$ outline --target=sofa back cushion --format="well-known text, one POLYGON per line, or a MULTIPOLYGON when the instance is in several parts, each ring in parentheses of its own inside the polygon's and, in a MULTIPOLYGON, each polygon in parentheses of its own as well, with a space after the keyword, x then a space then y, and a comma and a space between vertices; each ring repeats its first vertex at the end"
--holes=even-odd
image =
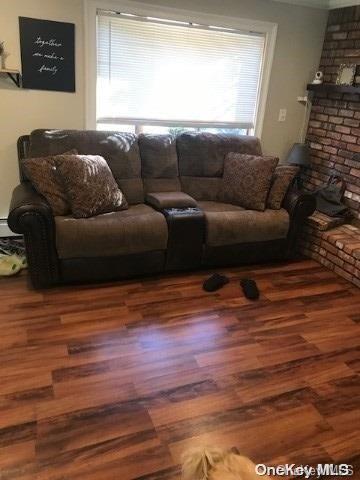
POLYGON ((76 149, 80 154, 99 155, 105 158, 119 187, 123 192, 129 204, 143 203, 144 193, 159 192, 183 191, 198 200, 217 200, 224 167, 225 156, 231 152, 257 155, 261 155, 260 142, 256 137, 192 132, 186 132, 177 136, 141 134, 138 138, 132 133, 68 130, 43 130, 32 131, 30 138, 30 157, 36 157, 60 154, 67 150, 76 149))
POLYGON ((65 151, 75 149, 82 155, 100 155, 105 159, 117 183, 124 193, 127 199, 130 204, 143 202, 144 198, 143 186, 141 176, 141 162, 137 136, 131 133, 111 132, 84 130, 34 130, 30 136, 30 157, 36 157, 60 154, 65 151))
POLYGON ((142 178, 173 178, 178 176, 178 162, 176 148, 176 138, 169 134, 156 135, 150 134, 140 134, 138 138, 139 147, 142 167, 142 178))
POLYGON ((124 194, 126 198, 129 205, 139 204, 144 202, 144 190, 143 181, 141 177, 137 177, 139 178, 134 178, 116 179, 118 185, 121 190, 124 194))
POLYGON ((178 161, 176 147, 176 137, 169 134, 140 134, 138 138, 141 160, 143 181, 145 194, 156 192, 171 192, 180 191, 181 187, 178 175, 178 161))
POLYGON ((225 157, 228 153, 232 152, 256 155, 261 155, 261 146, 259 141, 256 137, 248 136, 191 132, 186 132, 177 136, 177 150, 179 162, 179 170, 181 176, 201 177, 222 177, 225 157))
POLYGON ((181 176, 181 183, 182 191, 186 193, 195 199, 199 201, 203 200, 206 201, 217 201, 219 198, 219 194, 222 183, 222 177, 203 177, 181 176))
POLYGON ((146 193, 161 192, 170 192, 181 191, 180 179, 177 177, 173 178, 143 178, 144 189, 145 195, 146 193))

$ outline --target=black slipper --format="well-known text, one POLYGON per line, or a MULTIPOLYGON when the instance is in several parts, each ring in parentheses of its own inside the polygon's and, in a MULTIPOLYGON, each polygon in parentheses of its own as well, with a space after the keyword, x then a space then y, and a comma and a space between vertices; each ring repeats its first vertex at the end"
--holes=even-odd
POLYGON ((255 300, 259 298, 259 291, 257 285, 255 281, 251 279, 250 279, 245 278, 240 281, 240 284, 243 290, 245 297, 251 300, 255 300))
POLYGON ((212 292, 217 290, 224 286, 225 284, 229 283, 229 279, 226 276, 215 273, 203 282, 203 289, 208 292, 212 292))

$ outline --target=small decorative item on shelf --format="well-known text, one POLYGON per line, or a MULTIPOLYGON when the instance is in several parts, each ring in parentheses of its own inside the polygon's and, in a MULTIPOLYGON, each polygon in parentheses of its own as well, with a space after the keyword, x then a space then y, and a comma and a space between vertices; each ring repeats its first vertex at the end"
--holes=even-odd
POLYGON ((351 86, 352 84, 353 86, 356 69, 356 64, 341 64, 339 68, 338 75, 336 80, 336 84, 339 85, 346 85, 351 86))
POLYGON ((312 83, 315 84, 322 84, 323 82, 323 72, 319 71, 318 70, 315 74, 315 75, 314 79, 312 83))

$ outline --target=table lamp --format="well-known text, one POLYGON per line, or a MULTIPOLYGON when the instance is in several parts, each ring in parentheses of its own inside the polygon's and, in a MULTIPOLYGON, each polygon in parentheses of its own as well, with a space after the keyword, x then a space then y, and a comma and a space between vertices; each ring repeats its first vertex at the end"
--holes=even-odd
POLYGON ((309 145, 302 143, 295 143, 292 147, 288 155, 287 160, 288 165, 300 166, 300 170, 296 178, 296 185, 299 190, 302 186, 301 174, 303 168, 310 166, 310 154, 309 145))

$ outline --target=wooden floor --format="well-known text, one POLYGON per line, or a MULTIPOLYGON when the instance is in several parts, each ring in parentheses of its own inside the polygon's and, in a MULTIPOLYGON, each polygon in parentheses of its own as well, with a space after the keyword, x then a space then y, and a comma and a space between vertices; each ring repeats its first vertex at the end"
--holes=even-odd
POLYGON ((201 283, 208 272, 187 273, 111 284, 60 288, 38 293, 28 288, 25 276, 0 280, 0 343, 1 347, 0 420, 0 479, 63 480, 159 480, 178 479, 180 455, 189 446, 205 444, 237 447, 256 462, 275 464, 289 462, 300 464, 349 463, 354 465, 358 478, 360 470, 360 359, 359 350, 360 290, 310 260, 291 264, 223 270, 231 277, 231 282, 216 294, 202 292, 201 283), (244 275, 250 275, 257 280, 262 293, 258 302, 244 300, 238 281, 244 275))

